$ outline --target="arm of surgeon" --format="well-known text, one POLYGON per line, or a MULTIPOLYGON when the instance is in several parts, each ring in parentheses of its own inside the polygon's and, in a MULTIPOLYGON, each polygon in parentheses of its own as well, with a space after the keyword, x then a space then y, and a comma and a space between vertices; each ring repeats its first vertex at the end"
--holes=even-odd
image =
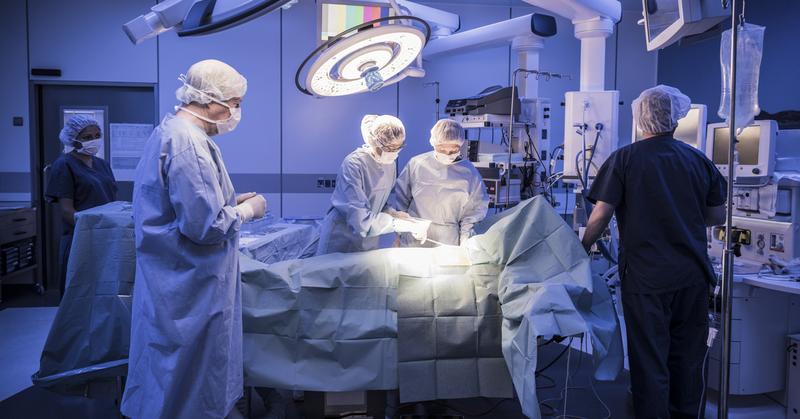
POLYGON ((706 226, 710 227, 724 224, 726 220, 726 209, 725 205, 721 205, 714 207, 706 207, 704 215, 706 226))
POLYGON ((597 240, 608 225, 616 207, 603 201, 597 201, 597 202, 592 211, 585 230, 582 242, 584 249, 588 251, 597 240))
POLYGON ((74 207, 74 203, 73 199, 67 198, 60 198, 59 201, 61 208, 62 215, 63 221, 70 225, 74 227, 75 225, 75 215, 76 211, 74 207))

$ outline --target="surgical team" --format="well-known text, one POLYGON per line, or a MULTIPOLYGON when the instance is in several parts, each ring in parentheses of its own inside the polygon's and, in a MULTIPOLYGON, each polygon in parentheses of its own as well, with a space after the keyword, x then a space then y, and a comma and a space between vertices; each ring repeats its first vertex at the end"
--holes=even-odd
MULTIPOLYGON (((133 199, 137 257, 128 376, 120 411, 130 418, 226 418, 242 395, 243 383, 241 290, 238 250, 241 224, 265 216, 268 202, 256 193, 236 194, 219 148, 212 138, 233 131, 241 119, 247 84, 245 77, 222 61, 206 60, 190 66, 175 94, 180 104, 153 131, 136 172, 133 199)), ((635 119, 648 131, 648 139, 616 151, 601 168, 588 198, 596 203, 583 240, 589 249, 616 212, 623 244, 623 287, 636 417, 689 417, 700 403, 698 385, 706 320, 700 302, 706 297, 710 266, 705 251, 705 226, 718 223, 724 199, 724 180, 705 156, 671 138, 678 119, 687 113, 689 99, 675 89, 662 86, 644 91, 634 106, 635 119), (651 216, 659 217, 661 226, 636 225, 651 216), (669 239, 669 229, 677 226, 688 232, 669 239), (666 240, 656 243, 646 237, 663 233, 666 240), (671 261, 667 267, 652 260, 671 261), (670 339, 680 343, 670 350, 670 339)), ((317 254, 362 252, 379 248, 379 236, 396 232, 396 246, 463 245, 474 232, 472 227, 486 217, 490 201, 480 174, 469 160, 462 158, 465 140, 464 130, 455 120, 441 119, 429 130, 431 151, 413 157, 398 175, 396 160, 408 141, 402 121, 391 115, 365 115, 359 124, 364 144, 343 158, 329 208, 322 223, 317 254)), ((48 184, 48 194, 73 212, 113 201, 117 189, 112 173, 103 160, 91 157, 100 124, 85 117, 74 117, 61 132, 65 156, 59 170, 70 173, 71 184, 48 184)))

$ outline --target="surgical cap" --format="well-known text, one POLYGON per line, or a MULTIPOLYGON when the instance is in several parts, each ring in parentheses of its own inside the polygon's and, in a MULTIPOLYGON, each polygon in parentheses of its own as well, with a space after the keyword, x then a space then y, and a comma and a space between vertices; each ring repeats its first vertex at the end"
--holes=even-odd
POLYGON ((59 135, 59 138, 62 143, 67 146, 72 146, 73 142, 75 141, 82 130, 90 126, 95 126, 100 128, 99 123, 95 119, 85 115, 78 114, 73 116, 66 122, 59 135))
POLYGON ((361 128, 365 143, 374 148, 396 148, 402 146, 405 141, 405 130, 401 121, 396 117, 389 115, 366 115, 362 120, 362 124, 361 128))
POLYGON ((231 66, 218 60, 203 60, 192 65, 185 75, 181 75, 179 79, 184 83, 176 92, 177 99, 185 104, 193 103, 206 104, 211 102, 212 98, 222 102, 235 98, 240 98, 245 95, 247 88, 247 80, 231 66))
POLYGON ((669 133, 677 127, 678 120, 686 116, 691 107, 691 99, 672 86, 659 85, 652 88, 644 90, 637 99, 633 101, 632 108, 634 120, 642 131, 650 133, 669 133))
POLYGON ((461 125, 456 121, 449 119, 440 119, 430 131, 430 144, 434 147, 438 145, 453 144, 460 146, 462 146, 464 142, 464 131, 461 125))

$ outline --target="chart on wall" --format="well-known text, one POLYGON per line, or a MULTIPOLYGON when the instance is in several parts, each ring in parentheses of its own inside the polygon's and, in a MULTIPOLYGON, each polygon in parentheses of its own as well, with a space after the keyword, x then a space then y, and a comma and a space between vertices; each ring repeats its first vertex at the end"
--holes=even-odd
POLYGON ((135 170, 141 158, 146 142, 154 128, 154 124, 118 123, 112 123, 110 126, 110 148, 111 166, 117 181, 134 181, 135 170))
POLYGON ((103 159, 106 159, 105 148, 106 128, 107 130, 106 120, 107 108, 103 107, 79 107, 62 107, 61 111, 62 115, 62 127, 65 126, 67 121, 72 117, 78 115, 85 115, 97 121, 101 131, 101 139, 103 140, 100 144, 96 157, 103 159))

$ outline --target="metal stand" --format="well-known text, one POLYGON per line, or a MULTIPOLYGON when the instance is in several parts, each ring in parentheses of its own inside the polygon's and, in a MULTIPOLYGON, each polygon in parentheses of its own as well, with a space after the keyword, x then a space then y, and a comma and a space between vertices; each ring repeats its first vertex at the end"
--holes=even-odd
POLYGON ((731 305, 732 301, 733 271, 734 250, 732 244, 732 238, 733 184, 735 180, 735 167, 734 154, 736 143, 735 115, 736 109, 736 71, 738 42, 737 9, 736 0, 731 0, 731 40, 732 44, 730 62, 731 73, 730 81, 729 129, 730 133, 728 150, 727 199, 725 230, 725 244, 723 256, 721 289, 722 297, 721 307, 722 345, 718 418, 723 419, 728 418, 728 410, 730 375, 731 321, 732 314, 731 305))

